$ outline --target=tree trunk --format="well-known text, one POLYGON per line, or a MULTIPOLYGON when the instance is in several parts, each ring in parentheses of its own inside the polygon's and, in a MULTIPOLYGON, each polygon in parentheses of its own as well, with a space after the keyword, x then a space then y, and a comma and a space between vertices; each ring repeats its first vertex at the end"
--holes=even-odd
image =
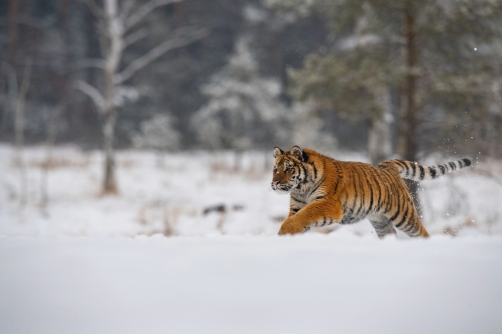
POLYGON ((117 114, 114 103, 113 98, 114 87, 113 78, 114 71, 109 68, 105 71, 105 90, 104 94, 105 100, 105 109, 103 115, 103 149, 105 154, 104 165, 104 175, 102 191, 102 195, 113 195, 118 194, 118 189, 115 174, 114 140, 115 134, 115 127, 117 116, 117 114))
POLYGON ((114 140, 114 135, 116 119, 117 117, 116 112, 113 108, 104 115, 103 134, 103 147, 105 155, 104 164, 104 176, 103 183, 102 194, 107 195, 111 195, 118 194, 118 189, 116 181, 115 172, 115 165, 114 148, 113 144, 114 140))
POLYGON ((41 200, 40 204, 43 211, 45 212, 47 207, 48 201, 48 177, 50 166, 52 162, 52 155, 58 132, 58 125, 59 117, 63 109, 66 105, 66 103, 59 103, 51 112, 48 124, 48 134, 46 144, 46 156, 45 161, 42 166, 41 182, 41 186, 40 191, 41 200))
POLYGON ((8 88, 7 93, 7 106, 3 112, 2 126, 1 130, 4 131, 10 126, 9 122, 15 117, 17 105, 18 89, 18 84, 17 75, 15 70, 12 66, 7 63, 3 63, 2 70, 6 72, 7 78, 6 84, 8 88))
POLYGON ((25 206, 27 199, 27 188, 25 164, 23 155, 24 141, 24 109, 26 97, 29 89, 31 77, 31 65, 32 59, 29 57, 25 66, 23 73, 22 81, 16 104, 15 121, 16 163, 18 164, 20 180, 19 201, 21 206, 25 206))
MULTIPOLYGON (((84 60, 89 53, 89 36, 95 27, 90 28, 86 18, 85 4, 77 1, 65 1, 67 4, 67 30, 65 34, 65 48, 70 56, 69 65, 73 62, 77 63, 84 60)), ((89 139, 89 134, 85 131, 91 122, 96 122, 97 118, 92 107, 88 105, 88 101, 83 94, 79 94, 73 89, 65 89, 65 95, 68 103, 64 117, 68 119, 70 131, 65 134, 71 141, 82 142, 89 139)), ((86 69, 78 71, 73 71, 65 77, 66 81, 71 88, 71 83, 81 80, 89 82, 90 71, 86 69)), ((92 124, 93 129, 96 124, 92 124)), ((92 138, 96 138, 91 134, 92 138)))
MULTIPOLYGON (((417 139, 417 103, 416 99, 417 95, 417 88, 418 72, 417 74, 418 59, 416 24, 415 9, 411 0, 406 3, 404 14, 406 47, 405 45, 406 55, 406 73, 405 84, 403 92, 403 100, 405 101, 404 112, 400 134, 400 154, 403 159, 410 161, 416 161, 418 152, 417 139)), ((417 181, 405 180, 416 207, 419 212, 419 216, 421 216, 421 207, 418 195, 418 191, 419 185, 417 181)))
POLYGON ((392 115, 389 90, 385 87, 378 87, 374 93, 376 101, 379 106, 379 110, 372 115, 371 122, 371 126, 369 131, 368 144, 368 148, 370 155, 372 164, 376 165, 389 158, 392 152, 392 138, 391 131, 392 115))
POLYGON ((12 0, 10 1, 9 12, 9 53, 10 55, 14 55, 14 51, 16 48, 17 43, 18 39, 18 24, 17 20, 19 16, 19 0, 12 0))
POLYGON ((114 94, 115 88, 114 77, 117 71, 123 50, 123 45, 122 26, 118 17, 118 5, 116 0, 106 0, 104 4, 105 7, 106 25, 109 41, 104 50, 105 56, 105 80, 103 118, 103 147, 105 155, 104 166, 104 174, 102 194, 107 195, 111 195, 118 194, 118 190, 115 173, 114 141, 115 133, 115 126, 117 118, 117 113, 114 100, 114 94))

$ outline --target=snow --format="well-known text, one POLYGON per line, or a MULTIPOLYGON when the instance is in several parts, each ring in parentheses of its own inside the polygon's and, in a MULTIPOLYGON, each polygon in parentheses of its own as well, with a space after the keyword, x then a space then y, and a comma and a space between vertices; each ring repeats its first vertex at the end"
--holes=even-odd
MULTIPOLYGON (((272 152, 248 152, 241 157, 240 170, 235 171, 235 156, 230 152, 209 153, 201 152, 166 154, 163 167, 159 165, 155 152, 123 151, 117 153, 117 171, 120 197, 101 197, 102 155, 96 151, 81 151, 73 147, 59 147, 54 150, 54 163, 48 178, 49 205, 45 210, 40 207, 40 166, 44 158, 44 150, 39 147, 26 149, 28 189, 28 205, 21 211, 17 199, 19 177, 17 168, 13 162, 14 152, 12 147, 3 145, 0 150, 0 235, 27 236, 122 236, 151 235, 157 233, 186 236, 262 234, 275 235, 280 227, 280 221, 288 215, 289 196, 280 196, 270 189, 272 161, 272 152), (222 204, 227 212, 203 214, 206 208, 222 204)), ((482 170, 502 180, 502 163, 480 164, 475 163, 475 167, 461 170, 440 179, 421 183, 424 216, 422 220, 430 234, 441 234, 445 231, 458 236, 480 235, 502 235, 502 186, 491 179, 478 173, 482 170)), ((338 227, 334 233, 345 230, 355 234, 376 236, 369 222, 364 221, 350 226, 338 227)), ((364 160, 365 156, 335 153, 330 155, 343 160, 364 160)), ((452 158, 443 158, 426 163, 430 165, 447 162, 452 158)))
MULTIPOLYGON (((54 152, 54 162, 49 175, 49 204, 45 209, 40 206, 40 165, 45 155, 41 147, 27 148, 24 153, 27 162, 28 204, 21 210, 17 198, 19 177, 12 147, 3 145, 0 152, 0 333, 407 333, 498 333, 501 327, 502 287, 502 187, 492 179, 502 175, 502 165, 495 161, 481 163, 437 180, 422 183, 423 221, 432 238, 425 240, 410 239, 404 234, 379 241, 368 221, 329 230, 317 230, 296 237, 278 237, 276 233, 288 211, 288 196, 280 196, 270 190, 272 152, 249 152, 243 155, 240 170, 235 171, 235 156, 229 152, 199 152, 167 154, 160 168, 154 152, 122 151, 117 154, 119 197, 103 197, 99 195, 102 160, 100 152, 79 150, 73 147, 58 147, 54 152), (204 214, 204 209, 223 204, 227 212, 204 214)), ((337 153, 336 157, 345 160, 364 160, 364 156, 337 153)), ((430 161, 429 165, 447 162, 448 158, 430 161)))
POLYGON ((128 238, 84 238, 64 237, 46 238, 0 237, 0 261, 2 268, 0 279, 0 333, 315 333, 498 333, 502 325, 500 310, 502 306, 502 237, 458 237, 436 236, 428 240, 378 240, 371 237, 358 237, 347 232, 328 234, 308 234, 296 237, 260 236, 166 237, 160 236, 128 238))

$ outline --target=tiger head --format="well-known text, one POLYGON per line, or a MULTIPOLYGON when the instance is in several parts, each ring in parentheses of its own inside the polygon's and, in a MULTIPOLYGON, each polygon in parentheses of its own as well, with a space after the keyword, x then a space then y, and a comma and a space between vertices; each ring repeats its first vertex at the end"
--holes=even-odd
POLYGON ((306 169, 302 167, 302 163, 308 160, 307 154, 298 146, 294 146, 290 151, 286 152, 277 147, 274 148, 273 154, 276 160, 273 169, 273 178, 271 186, 274 191, 280 194, 285 194, 292 190, 292 189, 299 188, 300 184, 306 179, 306 169))

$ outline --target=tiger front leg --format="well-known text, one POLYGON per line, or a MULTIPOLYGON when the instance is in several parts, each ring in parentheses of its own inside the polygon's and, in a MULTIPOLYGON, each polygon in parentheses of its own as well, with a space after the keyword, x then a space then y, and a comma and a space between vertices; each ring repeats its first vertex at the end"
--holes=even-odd
POLYGON ((279 231, 279 235, 304 233, 314 224, 320 227, 340 222, 343 217, 343 213, 341 205, 338 201, 324 199, 319 201, 312 202, 301 209, 295 214, 287 218, 283 223, 279 231))

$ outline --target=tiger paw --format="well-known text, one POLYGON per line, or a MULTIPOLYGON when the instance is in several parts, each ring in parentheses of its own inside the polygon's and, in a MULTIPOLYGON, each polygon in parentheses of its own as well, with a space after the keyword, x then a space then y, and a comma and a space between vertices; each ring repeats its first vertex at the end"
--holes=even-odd
POLYGON ((286 223, 283 223, 278 233, 280 235, 295 234, 302 233, 306 231, 305 227, 295 224, 284 222, 286 223))

